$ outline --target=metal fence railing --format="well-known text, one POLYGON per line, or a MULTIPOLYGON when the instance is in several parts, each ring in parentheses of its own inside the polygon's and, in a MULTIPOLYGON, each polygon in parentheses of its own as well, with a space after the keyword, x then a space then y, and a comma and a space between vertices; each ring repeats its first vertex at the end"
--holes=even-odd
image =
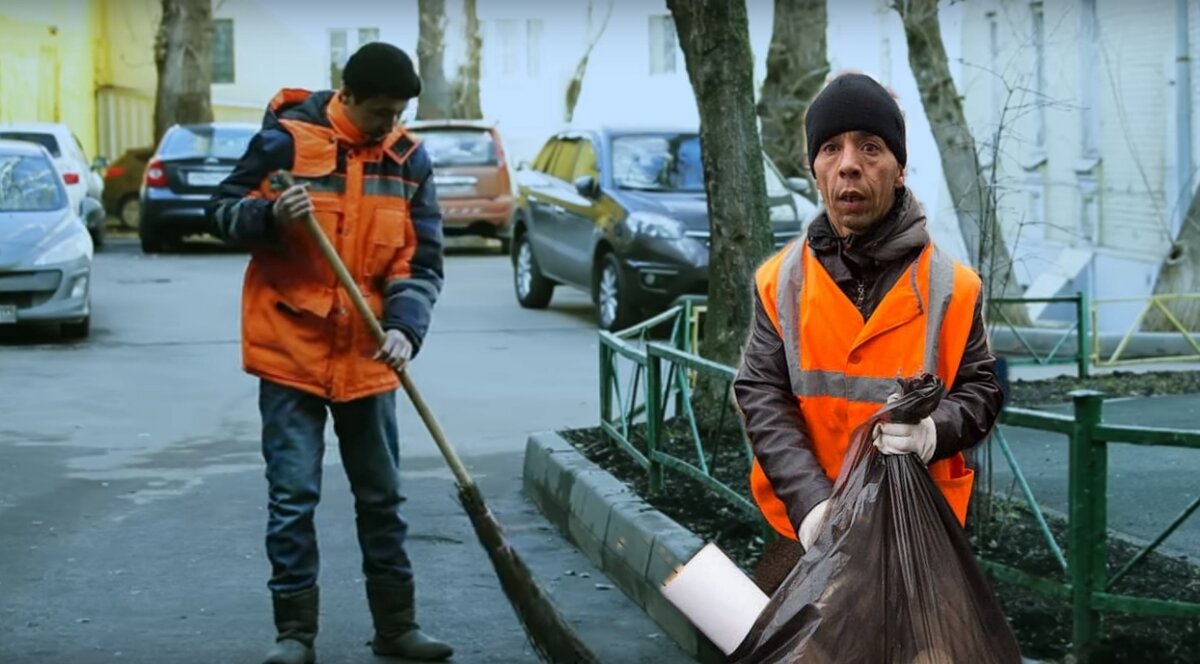
POLYGON ((1031 365, 1076 364, 1078 377, 1084 378, 1089 375, 1089 352, 1090 324, 1088 299, 1085 293, 1080 292, 1073 296, 1041 298, 997 298, 988 300, 988 319, 994 328, 1001 324, 1010 332, 1025 352, 1020 354, 1006 354, 1010 366, 1031 365), (1032 330, 1015 325, 1007 311, 1010 306, 1029 304, 1073 304, 1075 321, 1061 332, 1054 330, 1057 337, 1048 351, 1039 351, 1029 337, 1032 330), (1062 353, 1067 348, 1075 352, 1069 354, 1062 353), (1075 343, 1068 345, 1073 336, 1075 343))
POLYGON ((1200 603, 1114 594, 1113 590, 1126 576, 1200 508, 1200 497, 1193 501, 1158 535, 1111 577, 1106 577, 1109 556, 1107 512, 1108 444, 1115 443, 1200 449, 1200 431, 1112 425, 1105 424, 1102 417, 1103 395, 1093 391, 1073 392, 1074 414, 1064 415, 1020 408, 1006 408, 1001 418, 1009 426, 1059 433, 1067 436, 1069 448, 1068 482, 1067 549, 1066 556, 1051 533, 1014 456, 1002 434, 997 441, 1042 529, 1053 554, 1066 574, 1066 583, 1032 575, 1020 569, 988 561, 980 561, 985 569, 995 577, 1050 596, 1069 599, 1072 607, 1072 643, 1077 662, 1086 662, 1101 638, 1100 612, 1106 612, 1171 617, 1200 617, 1200 603))
MULTIPOLYGON (((684 301, 650 320, 618 333, 600 332, 601 427, 607 437, 622 449, 647 473, 651 492, 661 491, 667 471, 687 477, 762 525, 764 534, 772 532, 750 498, 745 483, 722 480, 731 472, 748 474, 752 453, 738 416, 699 417, 693 385, 707 381, 716 383, 716 391, 726 395, 736 369, 707 360, 696 354, 698 312, 693 301, 684 301), (737 468, 716 468, 717 452, 732 439, 742 446, 744 463, 737 468), (669 326, 665 341, 654 341, 651 331, 669 326)), ((1067 538, 1065 548, 1055 538, 1008 441, 998 428, 992 439, 1008 463, 1063 577, 1057 580, 981 558, 980 563, 991 576, 1069 602, 1072 613, 1073 650, 1078 662, 1087 662, 1102 636, 1101 612, 1200 618, 1200 604, 1114 593, 1122 580, 1200 508, 1198 497, 1157 536, 1110 578, 1106 576, 1108 558, 1107 497, 1108 443, 1121 443, 1200 449, 1200 431, 1109 425, 1102 421, 1103 397, 1098 392, 1073 392, 1074 414, 1066 415, 1006 406, 1001 421, 1008 426, 1065 434, 1069 444, 1067 538)), ((708 400, 707 406, 726 407, 727 399, 708 400)), ((1085 308, 1083 297, 1069 300, 1085 308)))

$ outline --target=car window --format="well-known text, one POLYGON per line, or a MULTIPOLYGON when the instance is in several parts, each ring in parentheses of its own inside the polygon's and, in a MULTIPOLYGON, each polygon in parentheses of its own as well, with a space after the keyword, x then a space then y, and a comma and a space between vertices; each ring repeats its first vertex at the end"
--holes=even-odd
POLYGON ((498 155, 491 133, 485 130, 456 129, 450 130, 426 130, 414 130, 422 140, 434 166, 495 166, 499 164, 498 155))
POLYGON ((77 136, 72 135, 76 148, 77 148, 79 157, 81 158, 83 163, 89 163, 87 157, 86 151, 83 147, 77 136))
POLYGON ((58 172, 52 163, 43 157, 0 153, 0 212, 51 211, 65 208, 65 199, 58 172))
POLYGON ((49 151, 53 157, 57 158, 62 156, 62 152, 59 144, 56 138, 53 134, 37 132, 9 131, 0 131, 0 139, 4 139, 22 141, 36 143, 41 145, 49 151))
POLYGON ((611 156, 613 178, 618 187, 651 191, 676 192, 704 192, 703 166, 701 161, 700 142, 697 134, 666 134, 645 134, 621 136, 613 139, 611 156))
POLYGON ((166 135, 159 153, 162 158, 174 158, 213 157, 227 159, 238 159, 245 153, 251 139, 255 133, 255 129, 236 127, 218 127, 203 125, 197 126, 176 127, 166 135))
POLYGON ((596 152, 591 141, 585 140, 579 141, 579 150, 574 172, 571 178, 572 181, 583 176, 591 176, 598 179, 599 174, 597 162, 596 152))
POLYGON ((571 181, 574 173, 576 161, 579 153, 579 147, 580 141, 572 139, 561 141, 558 149, 555 153, 548 172, 551 176, 564 181, 571 181))
POLYGON ((545 144, 535 159, 532 165, 532 169, 544 173, 549 173, 549 166, 553 158, 555 152, 560 142, 558 139, 552 139, 545 144))

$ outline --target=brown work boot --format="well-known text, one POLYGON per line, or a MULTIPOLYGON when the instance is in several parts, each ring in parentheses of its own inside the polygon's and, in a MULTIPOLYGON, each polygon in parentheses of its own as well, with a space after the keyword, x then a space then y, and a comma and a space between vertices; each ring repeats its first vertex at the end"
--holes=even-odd
POLYGON ((376 655, 423 661, 443 661, 454 655, 452 647, 423 633, 415 621, 414 583, 410 581, 399 584, 386 584, 368 581, 366 585, 369 604, 376 632, 370 644, 376 655))
POLYGON ((319 588, 315 586, 293 593, 273 593, 274 619, 277 631, 276 642, 265 658, 262 664, 314 664, 316 659, 314 644, 318 629, 319 599, 319 588))

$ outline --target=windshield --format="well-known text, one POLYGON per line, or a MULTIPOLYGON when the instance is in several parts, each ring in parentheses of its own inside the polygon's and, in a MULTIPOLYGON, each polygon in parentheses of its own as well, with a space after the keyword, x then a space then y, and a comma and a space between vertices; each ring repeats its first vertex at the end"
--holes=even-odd
POLYGON ((57 140, 54 135, 46 133, 32 132, 8 131, 0 131, 0 139, 20 141, 35 143, 44 147, 50 152, 53 157, 57 158, 61 156, 61 151, 57 140))
MULTIPOLYGON (((626 135, 612 141, 612 170, 615 183, 620 188, 664 192, 686 192, 701 193, 705 192, 700 140, 697 134, 626 135)), ((769 198, 788 196, 789 191, 775 168, 764 155, 764 169, 766 192, 769 198)))
POLYGON ((432 160, 434 166, 498 166, 498 158, 490 132, 477 130, 416 130, 432 160))
POLYGON ((53 164, 44 158, 24 155, 0 154, 0 212, 18 212, 51 211, 65 207, 65 200, 58 173, 53 164))
POLYGON ((255 133, 254 129, 246 128, 216 127, 203 125, 197 126, 178 127, 172 130, 164 140, 159 157, 175 159, 211 157, 234 160, 238 159, 245 153, 251 139, 255 133))
POLYGON ((615 183, 619 188, 671 192, 704 192, 704 186, 699 137, 694 134, 672 134, 668 135, 634 135, 615 138, 612 142, 612 172, 615 183))

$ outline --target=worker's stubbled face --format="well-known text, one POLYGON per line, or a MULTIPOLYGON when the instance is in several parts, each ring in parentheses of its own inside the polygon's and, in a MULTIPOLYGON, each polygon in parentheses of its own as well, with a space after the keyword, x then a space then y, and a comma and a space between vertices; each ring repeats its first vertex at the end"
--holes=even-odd
POLYGON ((407 108, 408 100, 378 96, 363 100, 359 100, 350 91, 343 91, 343 98, 348 118, 373 142, 379 142, 394 129, 401 115, 407 108))
POLYGON ((884 141, 876 135, 860 131, 853 131, 840 134, 826 141, 819 149, 812 168, 831 223, 840 236, 862 233, 868 230, 888 213, 895 202, 897 189, 904 188, 905 171, 884 141))

